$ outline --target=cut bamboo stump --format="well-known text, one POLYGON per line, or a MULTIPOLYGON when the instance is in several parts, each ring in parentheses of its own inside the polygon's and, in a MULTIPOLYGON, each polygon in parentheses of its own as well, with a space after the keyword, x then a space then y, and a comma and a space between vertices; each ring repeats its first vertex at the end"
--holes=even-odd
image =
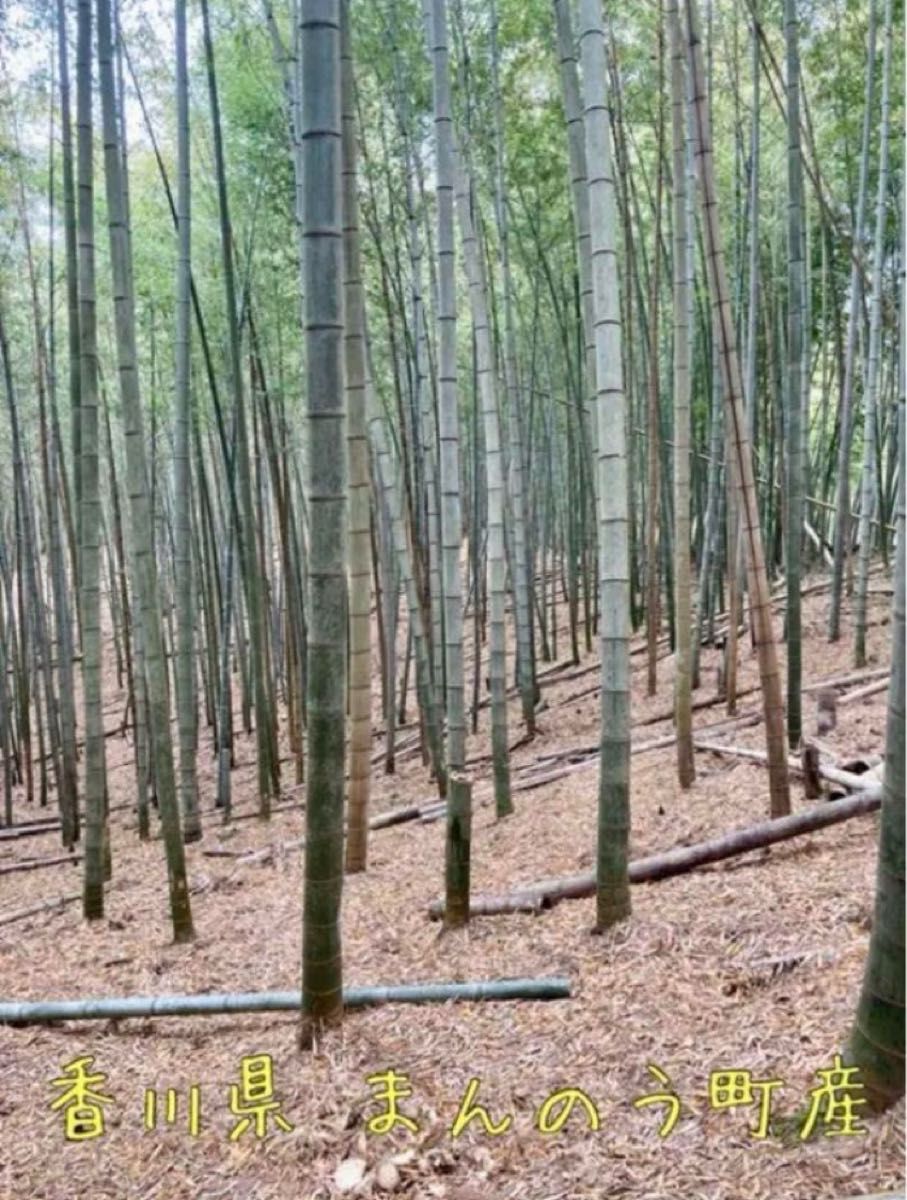
POLYGON ((801 765, 804 778, 804 793, 806 798, 810 800, 817 800, 821 798, 823 793, 821 783, 819 748, 810 742, 804 742, 801 753, 801 765))
MULTIPOLYGON (((0 1024, 22 1025, 64 1020, 121 1019, 140 1017, 214 1015, 245 1012, 300 1011, 302 994, 298 991, 275 992, 101 998, 76 1000, 0 1003, 0 1024)), ((550 1000, 570 998, 570 981, 563 977, 546 978, 454 983, 417 984, 380 987, 351 987, 343 991, 344 1008, 353 1008, 394 1003, 440 1003, 449 1001, 522 1000, 550 1000)))
MULTIPOLYGON (((692 846, 679 848, 632 862, 629 866, 630 883, 653 882, 689 872, 701 867, 838 823, 856 816, 874 812, 881 806, 882 786, 875 784, 848 798, 813 807, 803 812, 771 820, 692 846)), ((535 912, 552 907, 561 900, 586 898, 595 895, 596 879, 594 872, 536 883, 507 895, 476 897, 470 907, 471 916, 494 915, 517 912, 535 912)), ((439 919, 443 914, 443 901, 435 901, 429 908, 430 919, 439 919)))

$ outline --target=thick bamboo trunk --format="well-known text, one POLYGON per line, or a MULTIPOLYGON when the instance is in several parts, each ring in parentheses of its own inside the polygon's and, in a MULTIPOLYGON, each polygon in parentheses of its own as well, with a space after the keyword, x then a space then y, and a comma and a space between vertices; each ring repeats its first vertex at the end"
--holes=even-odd
POLYGON ((905 505, 905 470, 907 466, 905 410, 905 352, 907 348, 907 306, 902 267, 901 286, 901 332, 898 427, 899 482, 897 500, 897 549, 895 567, 895 592, 892 616, 892 665, 888 704, 884 779, 875 906, 868 957, 847 1056, 858 1066, 870 1100, 877 1107, 886 1107, 905 1094, 905 810, 905 575, 907 568, 905 505))
POLYGON ((341 34, 342 152, 342 186, 345 320, 344 344, 348 417, 349 509, 349 682, 350 736, 346 858, 345 863, 347 872, 365 871, 367 860, 368 810, 371 767, 371 650, 370 629, 371 537, 368 448, 366 432, 366 382, 364 302, 358 219, 356 132, 354 114, 354 79, 348 11, 345 0, 341 34))
POLYGON ((462 584, 460 567, 461 517, 459 470, 459 421, 457 399, 455 258, 453 199, 453 133, 450 87, 446 0, 431 0, 431 27, 436 155, 438 253, 438 417, 439 421, 444 648, 449 774, 446 855, 447 924, 452 927, 467 923, 469 914, 471 814, 471 786, 465 775, 465 725, 462 638, 462 584))
POLYGON ((303 242, 307 425, 307 501, 309 524, 307 611, 309 615, 307 696, 308 734, 301 1016, 300 1043, 307 1047, 319 1026, 340 1021, 343 1006, 340 907, 343 873, 343 821, 346 714, 348 537, 346 415, 344 357, 340 21, 348 20, 348 7, 337 0, 301 0, 299 27, 302 71, 301 120, 303 183, 303 242))
POLYGON ((98 919, 104 916, 103 886, 105 873, 106 814, 105 807, 106 788, 101 675, 102 657, 100 615, 100 515, 98 432, 98 368, 97 355, 93 197, 92 36, 92 0, 78 0, 77 71, 78 242, 79 332, 80 377, 79 560, 80 620, 82 639, 82 674, 85 739, 85 867, 83 912, 86 919, 98 919))
POLYGON ((626 410, 621 359, 621 329, 617 271, 615 195, 611 161, 605 43, 599 0, 581 0, 580 30, 586 158, 589 177, 590 244, 595 346, 598 495, 598 561, 600 577, 601 613, 599 631, 601 664, 600 759, 598 814, 597 926, 603 929, 630 915, 630 897, 627 873, 630 812, 629 533, 626 410))

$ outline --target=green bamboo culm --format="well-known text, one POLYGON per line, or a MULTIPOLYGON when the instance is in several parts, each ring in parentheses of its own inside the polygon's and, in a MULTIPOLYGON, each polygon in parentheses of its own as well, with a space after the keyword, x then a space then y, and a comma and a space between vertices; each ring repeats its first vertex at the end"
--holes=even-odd
POLYGON ((431 21, 425 23, 431 32, 434 114, 437 159, 438 355, 438 415, 440 464, 444 658, 449 770, 445 867, 447 909, 444 922, 451 928, 468 924, 471 856, 471 782, 465 774, 465 731, 462 629, 462 585, 460 568, 461 512, 459 473, 459 420, 457 402, 455 241, 454 236, 454 157, 446 0, 430 0, 431 21))
MULTIPOLYGON (((0 1002, 0 1024, 22 1025, 62 1020, 119 1019, 160 1016, 218 1015, 241 1012, 293 1011, 299 1009, 301 992, 296 991, 273 992, 145 996, 75 1000, 26 1002, 0 1002)), ((571 994, 570 981, 562 976, 468 982, 351 987, 343 991, 343 1007, 352 1008, 395 1003, 444 1003, 450 1001, 502 1001, 568 999, 571 994)))
POLYGON ((803 198, 802 166, 800 140, 800 69, 797 0, 785 0, 786 79, 788 130, 788 335, 786 438, 787 442, 787 493, 788 519, 785 527, 787 596, 786 622, 787 636, 787 731, 790 748, 797 750, 802 733, 801 698, 802 654, 801 585, 801 549, 804 509, 803 503, 804 489, 803 362, 804 258, 802 226, 803 198))
POLYGON ((194 682, 194 630, 191 531, 190 407, 191 321, 191 197, 186 0, 175 0, 175 44, 178 160, 177 181, 177 221, 178 243, 176 324, 174 454, 174 525, 175 541, 174 572, 175 576, 178 638, 175 674, 179 739, 179 790, 184 839, 187 843, 200 840, 202 832, 198 801, 196 769, 197 745, 196 702, 194 682))
POLYGON ((690 598, 691 564, 690 478, 691 466, 690 361, 689 296, 691 289, 688 238, 684 114, 684 50, 676 0, 667 0, 667 18, 670 48, 672 112, 674 358, 673 365, 674 415, 674 453, 675 587, 674 592, 676 636, 675 689, 674 693, 678 775, 680 786, 687 790, 695 780, 692 722, 691 681, 692 677, 691 610, 690 598))
MULTIPOLYGON (((267 633, 264 623, 260 562, 258 558, 245 394, 241 364, 239 314, 234 267, 234 240, 228 198, 224 145, 208 1, 202 0, 201 15, 212 124, 212 144, 217 189, 223 283, 226 308, 229 351, 227 361, 234 411, 236 445, 231 460, 237 486, 240 517, 237 529, 237 550, 248 617, 248 628, 255 715, 256 749, 260 815, 264 820, 270 817, 271 797, 279 792, 279 765, 267 666, 267 633)), ((242 651, 242 640, 237 638, 236 651, 242 651)), ((244 684, 243 695, 249 694, 244 684)))
POLYGON ((170 722, 170 702, 161 619, 160 591, 154 546, 152 506, 148 488, 149 477, 137 362, 131 254, 122 154, 119 140, 113 65, 113 45, 110 0, 97 0, 98 52, 105 158, 105 173, 111 260, 114 284, 118 373, 126 449, 130 523, 136 597, 135 610, 143 644, 148 714, 156 787, 167 864, 173 934, 177 942, 189 942, 194 936, 179 813, 170 722))
POLYGON ((68 42, 65 0, 56 0, 57 45, 59 74, 60 129, 63 194, 63 218, 66 267, 67 344, 68 354, 68 388, 70 408, 71 454, 75 535, 75 545, 71 544, 73 531, 70 526, 70 554, 74 588, 78 591, 78 555, 76 547, 80 542, 81 498, 81 433, 80 414, 81 358, 79 328, 78 246, 76 208, 76 186, 74 176, 68 42))
POLYGON ((504 476, 501 432, 485 280, 478 238, 472 214, 470 175, 458 156, 455 160, 455 193, 472 313, 476 347, 478 392, 475 405, 480 406, 484 429, 487 488, 487 584, 490 600, 489 673, 491 696, 491 726, 493 774, 496 816, 502 818, 513 812, 508 759, 506 621, 504 514, 504 476))
POLYGON ((601 602, 600 641, 601 669, 600 754, 598 812, 597 891, 596 928, 603 930, 631 915, 628 867, 630 811, 629 527, 627 477, 626 404, 621 363, 621 327, 616 254, 616 206, 608 116, 605 36, 599 0, 582 0, 579 37, 583 75, 584 121, 591 235, 590 246, 593 295, 596 384, 595 414, 598 431, 598 540, 601 602))
POLYGON ((859 547, 854 612, 854 667, 866 666, 867 603, 869 566, 873 542, 873 521, 877 500, 877 423, 879 416, 882 308, 882 283, 885 259, 885 239, 889 162, 889 123, 892 46, 892 2, 886 0, 884 12, 884 27, 880 143, 870 311, 869 342, 864 388, 863 432, 863 465, 860 490, 859 547))
MULTIPOLYGON (((905 552, 905 442, 904 357, 902 349, 898 432, 899 440, 899 476, 897 518, 897 544, 892 629, 892 668, 888 699, 884 785, 881 817, 875 907, 868 958, 847 1055, 848 1061, 859 1068, 866 1097, 876 1109, 895 1103, 905 1092, 905 786, 905 582, 907 559, 905 552)), ((902 302, 902 347, 907 344, 907 307, 902 302)))
POLYGON ((77 81, 77 170, 79 341, 80 364, 79 527, 78 578, 82 652, 82 677, 85 741, 85 860, 83 914, 90 921, 104 916, 104 894, 106 826, 105 801, 105 753, 102 712, 100 570, 100 506, 98 443, 98 372, 96 326, 93 195, 93 128, 91 76, 92 0, 78 0, 76 73, 77 81))
POLYGON ((370 528, 370 483, 366 407, 367 377, 363 285, 358 214, 355 100, 350 27, 344 4, 341 31, 344 270, 345 327, 344 342, 348 418, 350 642, 349 663, 350 712, 349 784, 347 814, 346 870, 351 873, 366 870, 372 742, 371 733, 371 697, 370 584, 372 568, 370 528))
POLYGON ((299 13, 302 79, 301 116, 303 175, 303 281, 308 429, 306 442, 309 525, 308 592, 307 756, 306 829, 300 1045, 308 1046, 319 1026, 340 1021, 343 1006, 340 913, 343 872, 343 842, 347 651, 347 464, 344 362, 340 22, 349 15, 337 0, 303 0, 299 13))

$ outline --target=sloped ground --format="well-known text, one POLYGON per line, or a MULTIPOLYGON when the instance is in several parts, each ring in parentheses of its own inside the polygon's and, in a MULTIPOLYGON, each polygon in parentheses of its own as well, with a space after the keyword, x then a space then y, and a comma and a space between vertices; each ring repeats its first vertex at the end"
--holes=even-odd
MULTIPOLYGON (((0 1028, 0 1195, 6 1200, 123 1200, 126 1196, 163 1200, 316 1200, 345 1193, 467 1200, 585 1200, 597 1197, 820 1200, 902 1187, 904 1104, 855 1136, 797 1137, 814 1088, 849 1032, 864 967, 874 892, 877 817, 868 817, 666 882, 633 888, 633 919, 605 937, 590 936, 594 901, 566 902, 547 914, 478 919, 467 932, 443 935, 425 916, 443 880, 443 823, 401 825, 372 834, 369 872, 346 881, 344 896, 345 979, 348 984, 568 975, 574 991, 570 1001, 387 1007, 353 1013, 310 1054, 298 1053, 293 1015, 75 1023, 60 1027, 0 1028), (258 1142, 252 1129, 231 1142, 230 1085, 238 1082, 242 1056, 270 1054, 276 1095, 292 1128, 258 1142), (49 1111, 63 1065, 86 1054, 104 1076, 106 1133, 88 1142, 66 1142, 61 1113, 49 1111), (759 1108, 709 1109, 709 1072, 747 1068, 755 1081, 775 1079, 770 1137, 754 1138, 759 1108), (373 1135, 365 1126, 380 1110, 365 1079, 392 1068, 407 1075, 413 1094, 400 1104, 420 1129, 373 1135), (190 1137, 183 1107, 175 1125, 143 1130, 143 1089, 177 1088, 183 1106, 192 1084, 200 1085, 202 1132, 190 1137), (548 1096, 565 1087, 582 1088, 596 1104, 601 1127, 592 1132, 580 1107, 557 1135, 539 1132, 538 1111, 548 1096), (449 1131, 471 1078, 494 1120, 512 1117, 509 1130, 492 1138, 476 1123, 455 1140, 449 1131), (634 1107, 634 1099, 673 1087, 682 1104, 679 1121, 668 1137, 658 1136, 665 1105, 634 1107), (649 1067, 669 1077, 663 1090, 649 1067)), ((139 844, 130 810, 113 813, 114 878, 103 923, 86 927, 75 904, 0 928, 0 992, 10 1000, 298 987, 301 945, 301 855, 279 848, 268 862, 205 857, 203 848, 256 849, 302 836, 304 816, 296 809, 223 828, 212 811, 213 769, 207 754, 201 762, 205 841, 188 849, 197 940, 187 948, 171 946, 161 843, 139 844)), ((493 891, 592 866, 598 772, 592 766, 515 797, 516 814, 498 824, 488 803, 477 804, 473 837, 475 891, 493 891)), ((697 783, 686 795, 677 787, 673 747, 633 756, 633 858, 748 825, 768 815, 767 775, 759 765, 699 753, 697 783)), ((574 697, 597 680, 590 674, 546 685, 538 738, 513 754, 514 771, 546 753, 596 740, 597 696, 574 697)), ((839 710, 839 728, 822 743, 841 757, 882 752, 885 693, 839 710)), ((68 864, 0 878, 0 916, 80 887, 80 868, 68 864)), ((850 670, 851 633, 832 648, 824 640, 826 593, 805 599, 807 683, 850 670)), ((401 755, 397 776, 374 776, 373 811, 431 798, 432 788, 416 755, 401 755)), ((634 656, 634 720, 665 710, 671 695, 671 658, 660 663, 659 697, 645 699, 644 655, 634 656)), ((870 660, 883 667, 890 658, 889 598, 879 593, 872 600, 870 660)), ((126 743, 108 741, 112 805, 135 795, 126 743)), ((0 864, 59 853, 55 834, 0 844, 0 864)), ((240 744, 234 795, 239 811, 255 806, 251 742, 240 744)), ((708 736, 759 748, 765 735, 758 725, 708 736)), ((665 721, 633 730, 636 743, 671 732, 665 721)), ((700 697, 714 688, 715 651, 707 651, 700 697)), ((755 665, 744 651, 740 691, 757 683, 755 665)), ((487 751, 487 710, 469 753, 487 751)), ((723 717, 720 706, 696 714, 697 727, 723 717)), ((477 793, 486 795, 487 762, 476 767, 477 793)), ((814 731, 814 702, 805 698, 806 729, 814 731)), ((743 695, 739 713, 758 707, 758 695, 743 695)), ((511 742, 520 735, 516 702, 511 708, 511 742)), ((795 781, 794 808, 806 803, 795 781)))

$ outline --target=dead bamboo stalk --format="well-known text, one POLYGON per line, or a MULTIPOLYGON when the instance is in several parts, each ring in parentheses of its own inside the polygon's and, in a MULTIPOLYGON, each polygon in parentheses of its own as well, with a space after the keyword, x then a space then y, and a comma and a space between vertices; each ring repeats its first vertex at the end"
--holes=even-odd
MULTIPOLYGON (((815 806, 802 812, 770 820, 688 847, 680 847, 633 862, 629 867, 630 883, 655 882, 811 832, 877 810, 881 805, 882 787, 876 783, 847 798, 815 806)), ((527 886, 505 895, 475 897, 470 907, 471 916, 492 915, 519 912, 536 912, 552 907, 561 900, 587 898, 595 895, 596 883, 594 872, 551 880, 527 886)), ((429 908, 430 919, 439 919, 443 914, 443 902, 435 901, 429 908)))
POLYGON ((806 693, 878 679, 883 677, 887 679, 890 675, 890 667, 885 667, 857 671, 838 676, 816 681, 803 687, 802 691, 806 693))
MULTIPOLYGON (((418 819, 426 812, 437 807, 435 804, 427 806, 409 805, 394 809, 372 818, 369 822, 369 830, 378 830, 418 819)), ((204 857, 236 859, 238 864, 246 864, 263 860, 274 853, 275 847, 270 845, 262 850, 236 851, 221 847, 202 848, 201 852, 204 857)), ((277 850, 284 851, 302 848, 305 840, 301 838, 279 844, 277 850)), ((442 804, 441 811, 445 810, 442 804)))
MULTIPOLYGON (((869 780, 864 776, 841 770, 832 766, 820 763, 818 767, 818 774, 827 780, 856 791, 871 789, 876 786, 875 780, 869 780)), ((765 764, 767 760, 766 754, 762 751, 719 743, 706 742, 696 739, 694 743, 696 749, 721 755, 749 760, 765 764)), ((804 769, 799 759, 789 758, 788 763, 789 770, 802 774, 804 769)))
POLYGON ((58 818, 40 822, 31 822, 25 825, 0 828, 0 841, 12 840, 59 831, 61 823, 58 818))
POLYGON ((884 691, 889 687, 889 678, 890 672, 886 670, 885 677, 851 692, 846 693, 839 697, 837 702, 839 707, 848 705, 867 698, 884 691))
POLYGON ((62 910, 65 905, 81 900, 82 892, 80 891, 42 902, 38 904, 6 914, 0 914, 0 926, 4 926, 50 910, 62 910))
POLYGON ((68 863, 75 864, 82 860, 83 855, 79 853, 40 859, 25 860, 8 865, 0 867, 0 875, 4 875, 49 867, 68 863))

